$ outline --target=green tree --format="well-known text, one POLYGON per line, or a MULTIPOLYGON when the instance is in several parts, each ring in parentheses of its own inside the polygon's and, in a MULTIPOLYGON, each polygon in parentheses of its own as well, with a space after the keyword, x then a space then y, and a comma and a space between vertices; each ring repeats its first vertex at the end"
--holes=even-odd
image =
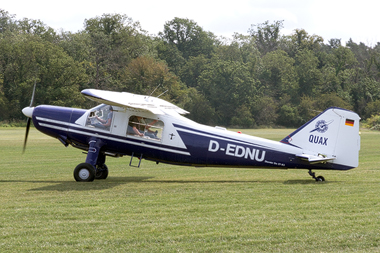
POLYGON ((44 40, 51 42, 55 42, 58 38, 58 37, 55 32, 54 29, 48 26, 41 21, 40 20, 36 20, 24 18, 24 19, 18 21, 18 30, 22 32, 22 33, 31 34, 40 37, 44 40))
POLYGON ((332 49, 336 49, 340 47, 342 47, 341 40, 342 39, 339 39, 333 38, 328 41, 328 46, 332 49))
POLYGON ((133 20, 125 15, 115 14, 103 14, 102 16, 85 20, 85 31, 90 37, 90 55, 92 56, 90 68, 93 68, 87 71, 91 74, 90 85, 95 88, 108 89, 117 89, 120 84, 120 76, 127 64, 133 59, 146 53, 149 49, 148 39, 138 22, 133 22, 133 20))
POLYGON ((215 108, 211 105, 209 100, 201 93, 194 88, 189 88, 188 91, 188 100, 186 104, 185 105, 184 109, 190 112, 190 114, 185 116, 197 122, 204 124, 210 125, 214 125, 218 124, 216 117, 216 115, 215 108))
POLYGON ((253 100, 252 110, 252 114, 255 121, 255 124, 260 127, 269 126, 274 126, 277 121, 278 114, 277 113, 278 107, 277 102, 274 98, 267 96, 259 96, 253 100))
POLYGON ((81 106, 86 104, 78 91, 88 87, 148 94, 157 89, 152 96, 164 93, 161 97, 193 112, 189 117, 203 122, 228 126, 272 126, 279 125, 294 127, 313 116, 316 111, 324 110, 330 106, 338 106, 354 110, 364 117, 369 117, 378 112, 377 107, 380 96, 380 43, 372 47, 350 41, 343 47, 340 39, 331 39, 325 45, 321 36, 309 35, 304 29, 296 29, 290 36, 282 36, 283 21, 267 22, 251 26, 247 35, 235 33, 231 40, 217 39, 213 33, 205 31, 193 20, 176 18, 165 23, 163 32, 152 39, 138 24, 124 14, 108 14, 85 20, 83 30, 77 33, 63 32, 57 35, 54 30, 40 21, 28 19, 16 20, 14 15, 0 9, 0 113, 0 120, 11 118, 23 118, 19 110, 29 103, 33 84, 37 82, 37 103, 44 103, 71 106, 81 106))
POLYGON ((266 21, 263 23, 255 25, 251 25, 251 27, 248 31, 251 36, 255 38, 257 47, 262 54, 264 55, 268 53, 276 50, 279 48, 280 42, 281 37, 280 32, 283 27, 283 20, 279 21, 275 21, 273 24, 269 24, 269 21, 266 21))
POLYGON ((370 74, 371 71, 376 70, 371 68, 375 66, 373 66, 373 57, 372 57, 375 51, 369 47, 362 43, 357 44, 350 39, 346 44, 346 46, 354 55, 354 56, 358 63, 358 66, 362 69, 367 73, 370 74))
POLYGON ((252 36, 248 36, 236 33, 233 36, 233 40, 229 43, 224 44, 220 44, 217 49, 216 54, 222 59, 226 61, 238 61, 246 64, 250 71, 251 75, 255 75, 256 69, 260 61, 260 53, 257 48, 256 44, 256 40, 252 36))
POLYGON ((207 69, 208 64, 210 64, 210 59, 207 59, 203 54, 196 57, 190 57, 188 61, 186 63, 182 68, 180 74, 181 80, 189 87, 197 87, 198 85, 198 80, 203 71, 207 69))
POLYGON ((366 120, 374 116, 380 116, 380 100, 375 100, 377 101, 368 102, 363 110, 363 111, 360 115, 362 118, 366 120))
POLYGON ((314 117, 319 113, 319 108, 317 108, 316 104, 316 100, 317 96, 310 97, 308 96, 302 96, 300 100, 300 102, 298 106, 298 114, 301 123, 304 123, 308 121, 314 117))
POLYGON ((352 110, 353 108, 349 103, 334 93, 330 93, 326 94, 323 94, 317 97, 316 97, 314 105, 316 110, 322 111, 330 107, 339 107, 347 109, 352 110))
POLYGON ((311 51, 315 54, 318 54, 321 50, 323 46, 323 39, 321 36, 315 35, 310 35, 303 29, 295 29, 293 34, 284 37, 288 40, 282 43, 285 45, 281 45, 281 49, 282 49, 288 53, 291 57, 295 57, 298 53, 299 51, 303 51, 306 50, 311 51))
POLYGON ((123 83, 122 90, 139 94, 156 96, 163 95, 159 97, 172 102, 183 108, 187 102, 187 92, 186 87, 182 84, 177 76, 170 72, 166 64, 161 61, 157 61, 151 57, 146 56, 142 56, 131 61, 126 67, 122 76, 123 83))
POLYGON ((172 20, 165 23, 164 27, 164 31, 159 33, 159 35, 163 41, 170 45, 174 45, 181 53, 186 60, 190 57, 195 57, 202 54, 210 58, 215 49, 215 35, 210 32, 205 31, 195 22, 191 20, 187 19, 182 19, 177 17, 172 20))
POLYGON ((286 95, 290 96, 293 100, 297 99, 298 91, 298 78, 296 70, 294 66, 295 60, 289 57, 286 52, 281 50, 277 50, 266 54, 262 59, 262 70, 260 74, 260 82, 264 89, 264 93, 269 96, 279 100, 286 95))
POLYGON ((8 106, 7 104, 8 100, 6 98, 3 89, 4 91, 3 84, 3 78, 1 74, 0 77, 0 121, 2 121, 6 119, 8 119, 8 113, 4 110, 6 110, 8 106))
POLYGON ((14 32, 18 29, 17 22, 15 19, 15 15, 12 15, 8 12, 2 9, 0 9, 0 34, 10 33, 14 32))
POLYGON ((35 82, 37 83, 36 98, 35 104, 49 104, 71 106, 78 106, 82 104, 84 99, 80 96, 78 84, 86 81, 86 76, 83 68, 70 57, 58 46, 50 42, 42 40, 40 37, 28 34, 23 34, 16 36, 10 36, 0 40, 0 75, 2 78, 2 89, 1 91, 4 95, 6 107, 0 120, 9 119, 19 119, 24 118, 21 112, 22 108, 29 105, 31 96, 32 88, 35 82))
POLYGON ((250 108, 244 111, 250 112, 251 105, 257 96, 257 89, 255 80, 251 76, 247 65, 240 62, 224 61, 215 56, 211 59, 211 63, 205 71, 204 70, 199 78, 199 89, 210 102, 210 103, 215 110, 218 124, 228 126, 231 122, 232 118, 237 114, 238 110, 244 107, 250 108))
POLYGON ((373 76, 378 81, 380 81, 380 42, 378 42, 377 45, 370 50, 370 64, 368 64, 369 68, 367 69, 368 71, 372 70, 373 76), (371 68, 373 69, 370 69, 371 68))
POLYGON ((349 102, 352 99, 350 95, 356 81, 358 72, 355 69, 357 62, 351 50, 342 46, 338 46, 337 48, 332 48, 327 56, 326 61, 326 65, 321 69, 322 77, 322 83, 324 84, 321 88, 321 93, 326 94, 330 93, 334 93, 343 99, 349 102))
POLYGON ((301 122, 301 118, 299 114, 298 107, 288 103, 289 104, 285 104, 280 107, 278 112, 277 123, 282 126, 289 127, 295 127, 300 126, 301 122))
POLYGON ((58 45, 63 48, 68 55, 69 55, 76 61, 83 64, 91 59, 91 36, 87 33, 82 31, 82 32, 73 33, 69 32, 63 32, 59 35, 60 37, 60 41, 59 39, 58 45))
POLYGON ((373 103, 380 100, 380 83, 373 78, 369 77, 364 77, 359 80, 356 84, 354 88, 351 89, 351 93, 353 104, 355 109, 364 119, 369 117, 373 115, 378 111, 380 112, 380 107, 376 111, 371 107, 377 103, 373 103), (371 104, 370 109, 366 108, 371 104))
POLYGON ((160 39, 156 44, 155 48, 157 52, 158 56, 158 58, 165 61, 169 67, 171 71, 173 71, 176 75, 180 75, 182 68, 186 63, 186 61, 182 54, 179 50, 174 44, 170 44, 160 39))
POLYGON ((60 39, 58 45, 79 65, 86 70, 87 80, 86 82, 79 83, 81 90, 88 88, 94 88, 93 83, 91 81, 93 76, 95 76, 93 58, 91 54, 92 50, 91 43, 91 39, 89 34, 84 32, 73 33, 69 32, 64 32, 60 34, 60 39))
POLYGON ((330 56, 330 63, 335 69, 335 73, 337 77, 340 72, 353 67, 357 64, 357 61, 354 55, 350 49, 342 46, 337 47, 339 48, 334 48, 331 55, 330 56))
POLYGON ((320 89, 322 76, 321 72, 318 68, 319 61, 312 51, 306 49, 304 50, 300 50, 295 57, 295 66, 298 77, 299 87, 299 93, 298 91, 299 96, 312 96, 317 94, 320 89))

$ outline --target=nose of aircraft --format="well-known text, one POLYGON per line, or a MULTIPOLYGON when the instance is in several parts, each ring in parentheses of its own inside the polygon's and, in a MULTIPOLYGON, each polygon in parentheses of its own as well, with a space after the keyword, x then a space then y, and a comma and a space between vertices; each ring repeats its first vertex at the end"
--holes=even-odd
POLYGON ((28 117, 31 118, 32 118, 33 113, 34 109, 34 107, 26 107, 22 109, 23 114, 28 117))

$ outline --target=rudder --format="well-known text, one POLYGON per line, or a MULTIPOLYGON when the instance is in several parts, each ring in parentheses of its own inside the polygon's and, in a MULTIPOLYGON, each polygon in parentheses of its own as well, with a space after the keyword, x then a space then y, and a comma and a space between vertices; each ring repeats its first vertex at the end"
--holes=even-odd
POLYGON ((299 128, 288 136, 284 138, 281 142, 301 148, 303 153, 298 155, 300 158, 304 158, 314 163, 330 161, 348 168, 353 168, 358 166, 360 144, 359 125, 360 117, 354 112, 344 109, 336 107, 332 107, 327 109, 299 128))

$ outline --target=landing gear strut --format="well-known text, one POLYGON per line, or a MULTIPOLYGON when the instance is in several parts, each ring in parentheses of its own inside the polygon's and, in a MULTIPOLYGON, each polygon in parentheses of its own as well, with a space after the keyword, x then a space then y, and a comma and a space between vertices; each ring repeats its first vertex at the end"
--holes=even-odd
POLYGON ((318 182, 326 181, 324 180, 326 179, 322 176, 317 176, 316 178, 315 173, 316 172, 312 172, 311 168, 308 173, 309 173, 310 176, 318 182))
POLYGON ((106 179, 108 175, 108 168, 105 163, 106 157, 104 153, 100 152, 101 149, 104 144, 101 140, 94 138, 89 141, 89 145, 88 152, 85 163, 82 163, 77 166, 74 171, 74 177, 76 181, 83 182, 91 182, 95 179, 106 179))

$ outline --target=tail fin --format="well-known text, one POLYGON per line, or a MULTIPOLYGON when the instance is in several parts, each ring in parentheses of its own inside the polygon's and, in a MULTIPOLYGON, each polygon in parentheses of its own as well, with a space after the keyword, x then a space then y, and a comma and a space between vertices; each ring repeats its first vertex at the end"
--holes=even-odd
POLYGON ((325 162, 330 160, 335 164, 342 165, 344 169, 354 168, 358 166, 360 145, 359 126, 360 117, 354 112, 340 108, 332 107, 326 110, 299 128, 291 134, 283 139, 281 142, 298 147, 302 149, 302 154, 297 154, 298 157, 307 160, 311 163, 325 162))

